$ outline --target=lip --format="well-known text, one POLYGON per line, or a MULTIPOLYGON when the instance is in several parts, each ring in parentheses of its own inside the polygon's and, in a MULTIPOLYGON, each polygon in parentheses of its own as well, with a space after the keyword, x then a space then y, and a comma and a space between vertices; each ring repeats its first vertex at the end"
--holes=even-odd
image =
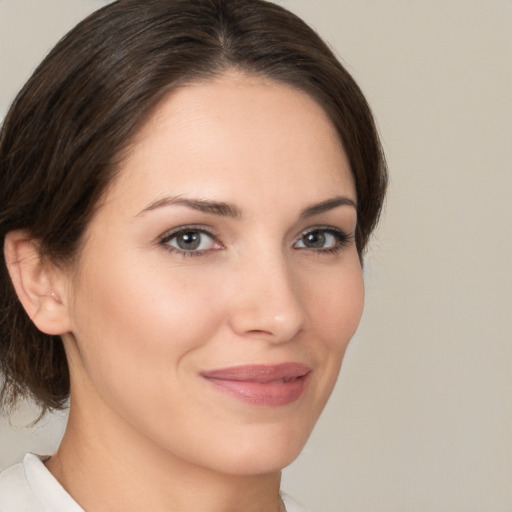
POLYGON ((202 372, 201 376, 214 386, 218 390, 247 403, 261 406, 274 407, 287 405, 299 399, 305 391, 311 370, 310 366, 300 363, 289 362, 276 365, 245 365, 211 370, 202 372))

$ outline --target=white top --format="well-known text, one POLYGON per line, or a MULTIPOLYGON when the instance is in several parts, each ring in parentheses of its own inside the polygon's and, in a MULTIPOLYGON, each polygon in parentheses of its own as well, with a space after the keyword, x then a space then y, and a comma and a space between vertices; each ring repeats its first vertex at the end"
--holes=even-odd
MULTIPOLYGON (((22 462, 11 467, 0 473, 0 512, 84 512, 82 508, 76 503, 47 469, 43 463, 44 458, 31 454, 27 454, 22 462)), ((288 512, 307 512, 307 510, 287 495, 282 492, 282 498, 288 512)))

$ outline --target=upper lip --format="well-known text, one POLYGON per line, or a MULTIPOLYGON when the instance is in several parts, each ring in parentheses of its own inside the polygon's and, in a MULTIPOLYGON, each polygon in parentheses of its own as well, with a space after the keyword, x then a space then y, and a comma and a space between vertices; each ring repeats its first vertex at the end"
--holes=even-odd
POLYGON ((243 365, 205 371, 200 374, 204 377, 211 379, 226 380, 246 382, 268 383, 281 380, 286 381, 302 377, 311 372, 311 368, 307 365, 300 363, 292 362, 280 363, 282 364, 271 365, 259 364, 243 365))

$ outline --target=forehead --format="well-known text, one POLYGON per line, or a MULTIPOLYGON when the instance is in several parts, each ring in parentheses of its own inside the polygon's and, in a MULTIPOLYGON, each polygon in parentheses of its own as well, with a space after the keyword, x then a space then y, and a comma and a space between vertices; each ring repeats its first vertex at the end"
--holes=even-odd
POLYGON ((196 82, 177 88, 161 101, 135 138, 124 158, 111 195, 129 197, 131 201, 140 203, 167 194, 179 195, 198 190, 201 195, 226 196, 215 199, 240 200, 257 197, 271 203, 279 198, 279 192, 296 190, 312 203, 335 187, 355 201, 355 191, 350 166, 337 133, 323 108, 309 95, 290 86, 267 79, 233 72, 206 82, 196 82))

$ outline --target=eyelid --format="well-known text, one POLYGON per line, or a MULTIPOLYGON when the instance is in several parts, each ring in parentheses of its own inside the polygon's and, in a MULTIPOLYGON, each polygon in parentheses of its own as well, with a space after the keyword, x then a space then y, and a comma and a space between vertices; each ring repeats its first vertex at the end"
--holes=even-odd
POLYGON ((302 231, 295 241, 293 246, 305 236, 311 233, 318 232, 322 232, 332 234, 336 239, 337 243, 336 247, 330 248, 317 248, 319 249, 305 247, 297 248, 297 250, 310 250, 317 253, 333 253, 342 249, 354 241, 355 237, 353 232, 348 232, 341 228, 330 225, 319 225, 313 226, 302 231))
POLYGON ((298 239, 307 234, 318 231, 323 231, 344 236, 345 237, 349 238, 353 236, 353 234, 341 228, 330 225, 315 225, 301 231, 299 235, 298 239))
POLYGON ((165 232, 158 236, 157 240, 162 241, 170 238, 180 233, 188 231, 196 231, 204 233, 212 237, 213 238, 217 238, 218 234, 216 232, 211 226, 202 224, 183 224, 167 230, 165 232))
POLYGON ((225 247, 219 239, 218 234, 209 226, 193 224, 185 224, 168 230, 157 238, 157 243, 168 251, 185 256, 196 256, 203 255, 213 250, 217 250, 219 249, 214 249, 190 251, 180 249, 168 244, 170 240, 184 232, 194 231, 200 233, 209 237, 217 244, 223 247, 225 247))

